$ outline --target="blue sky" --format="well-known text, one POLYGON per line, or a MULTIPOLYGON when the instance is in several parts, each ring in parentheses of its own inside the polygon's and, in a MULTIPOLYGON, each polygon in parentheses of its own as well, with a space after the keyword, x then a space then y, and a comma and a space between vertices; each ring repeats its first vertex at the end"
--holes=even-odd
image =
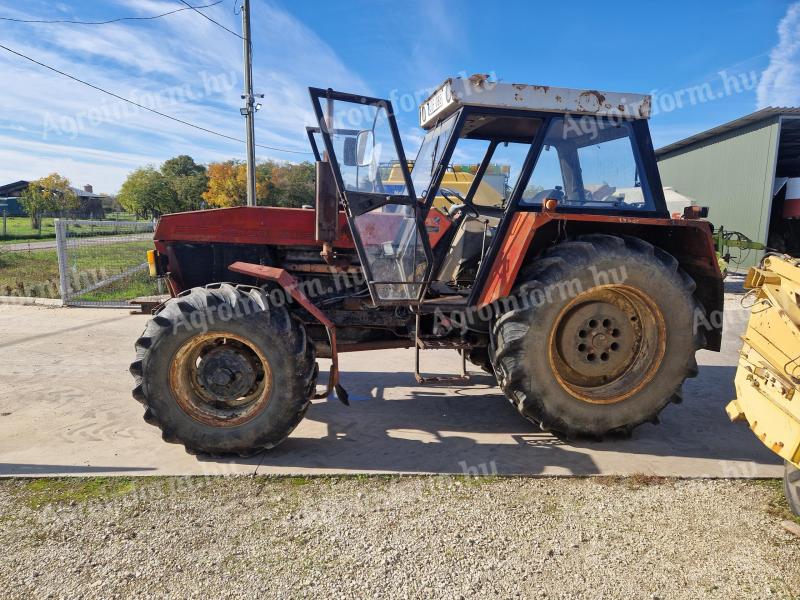
MULTIPOLYGON (((256 90, 267 94, 257 121, 257 142, 302 151, 307 150, 303 127, 313 122, 306 88, 310 85, 402 99, 407 107, 451 74, 490 73, 502 81, 654 94, 656 113, 650 124, 657 147, 768 105, 800 105, 800 2, 765 0, 758 2, 617 2, 607 8, 594 2, 555 3, 345 0, 324 3, 252 0, 256 90)), ((114 194, 130 169, 186 152, 202 162, 244 157, 244 147, 128 106, 0 50, 0 67, 5 83, 0 102, 0 183, 61 172, 76 185, 92 183, 97 190, 114 194)), ((245 133, 239 111, 241 88, 241 41, 189 10, 161 19, 100 26, 0 23, 2 44, 93 83, 192 122, 239 138, 245 133)), ((0 0, 0 17, 95 20, 157 14, 182 6, 177 0, 78 0, 57 2, 0 0)), ((226 0, 205 12, 234 31, 241 30, 233 0, 226 0)), ((418 133, 415 110, 399 110, 408 153, 414 155, 418 133)), ((307 156, 259 149, 259 158, 297 161, 307 156)), ((213 0, 193 0, 198 6, 213 0)))

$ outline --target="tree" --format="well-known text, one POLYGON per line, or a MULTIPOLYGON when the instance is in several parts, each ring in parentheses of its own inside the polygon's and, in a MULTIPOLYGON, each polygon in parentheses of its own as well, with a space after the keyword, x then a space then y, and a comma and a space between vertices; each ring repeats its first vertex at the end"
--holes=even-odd
POLYGON ((164 176, 169 178, 176 177, 189 176, 199 174, 204 174, 206 171, 205 167, 196 163, 192 157, 187 155, 180 155, 164 162, 161 168, 161 172, 164 176))
POLYGON ((152 166, 136 169, 131 173, 123 184, 117 198, 124 209, 142 216, 151 216, 156 217, 164 214, 181 210, 177 194, 166 177, 152 166))
POLYGON ((20 199, 23 206, 30 218, 32 227, 36 229, 40 228, 42 215, 47 212, 57 212, 61 213, 78 208, 78 200, 77 196, 70 186, 70 181, 57 173, 53 173, 45 177, 31 182, 23 193, 20 199))
POLYGON ((203 198, 209 205, 217 207, 227 207, 245 205, 247 196, 246 166, 239 161, 231 160, 220 163, 212 163, 208 165, 208 188, 203 194, 203 198))
POLYGON ((193 158, 187 155, 181 155, 164 162, 161 168, 161 173, 167 180, 170 186, 176 194, 180 210, 196 210, 200 208, 203 201, 203 194, 208 186, 208 178, 205 167, 196 163, 193 158))
POLYGON ((274 187, 273 200, 272 204, 277 206, 294 207, 300 208, 304 205, 313 205, 315 200, 315 166, 308 161, 297 164, 276 165, 273 174, 272 183, 274 187))

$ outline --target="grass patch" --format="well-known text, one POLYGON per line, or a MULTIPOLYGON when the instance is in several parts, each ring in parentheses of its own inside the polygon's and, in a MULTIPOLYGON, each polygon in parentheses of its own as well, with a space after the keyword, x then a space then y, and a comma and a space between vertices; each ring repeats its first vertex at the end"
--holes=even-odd
MULTIPOLYGON (((6 235, 3 237, 2 222, 2 215, 0 215, 0 245, 4 244, 23 243, 29 241, 53 240, 56 236, 54 218, 43 218, 41 230, 32 228, 28 217, 7 217, 6 222, 6 235)), ((107 214, 109 225, 95 226, 69 225, 70 233, 75 236, 88 237, 103 235, 112 235, 119 232, 110 221, 119 220, 146 223, 150 221, 136 220, 132 214, 126 213, 107 214)))
POLYGON ((2 222, 2 215, 0 215, 0 244, 5 243, 12 243, 30 240, 55 239, 55 227, 53 218, 46 218, 42 219, 42 226, 41 230, 32 228, 28 217, 8 217, 6 220, 6 235, 3 237, 2 222))
POLYGON ((58 263, 55 249, 51 250, 41 250, 26 252, 0 252, 0 295, 9 295, 54 298, 60 297, 58 263))
MULTIPOLYGON (((26 251, 0 252, 0 295, 9 295, 48 298, 60 298, 58 261, 55 249, 26 251)), ((116 275, 145 262, 147 250, 153 249, 152 241, 145 240, 107 244, 90 245, 68 249, 68 255, 72 289, 82 289, 105 278, 116 275)), ((143 295, 158 294, 157 281, 149 276, 148 271, 144 270, 102 287, 79 298, 83 300, 124 300, 143 295)))
POLYGON ((635 490, 657 485, 665 485, 673 482, 674 478, 636 473, 635 473, 629 476, 611 475, 604 475, 592 477, 591 481, 602 486, 606 486, 610 487, 614 486, 625 485, 628 489, 635 490))
POLYGON ((287 483, 291 486, 296 487, 300 487, 308 485, 312 483, 313 479, 309 477, 292 476, 285 479, 286 483, 287 483))
POLYGON ((766 512, 772 516, 781 520, 787 520, 796 523, 800 526, 800 517, 793 514, 784 494, 784 484, 782 479, 759 479, 752 480, 754 484, 767 490, 768 494, 766 512))
POLYGON ((16 493, 20 501, 32 509, 37 509, 50 504, 74 503, 79 504, 97 500, 107 500, 125 495, 133 491, 136 486, 135 482, 129 478, 108 477, 100 478, 38 479, 27 481, 16 493))

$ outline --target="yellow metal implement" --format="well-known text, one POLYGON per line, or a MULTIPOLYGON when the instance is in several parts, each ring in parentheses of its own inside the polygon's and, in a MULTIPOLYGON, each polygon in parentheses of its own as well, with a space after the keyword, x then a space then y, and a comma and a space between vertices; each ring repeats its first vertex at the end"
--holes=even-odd
POLYGON ((754 301, 748 326, 743 341, 735 382, 738 398, 727 405, 727 411, 731 420, 746 420, 757 437, 768 447, 796 467, 800 468, 800 260, 779 256, 767 256, 760 267, 751 269, 745 281, 745 287, 750 289, 754 301))

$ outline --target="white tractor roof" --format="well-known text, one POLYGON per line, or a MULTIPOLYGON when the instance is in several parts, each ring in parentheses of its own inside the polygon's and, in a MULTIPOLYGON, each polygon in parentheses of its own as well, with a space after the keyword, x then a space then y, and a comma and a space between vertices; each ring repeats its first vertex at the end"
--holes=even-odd
POLYGON ((605 116, 628 119, 646 119, 650 116, 651 96, 637 94, 563 88, 535 85, 493 82, 485 75, 474 75, 468 78, 449 78, 420 106, 420 125, 427 130, 463 106, 473 106, 518 109, 536 111, 605 116))

